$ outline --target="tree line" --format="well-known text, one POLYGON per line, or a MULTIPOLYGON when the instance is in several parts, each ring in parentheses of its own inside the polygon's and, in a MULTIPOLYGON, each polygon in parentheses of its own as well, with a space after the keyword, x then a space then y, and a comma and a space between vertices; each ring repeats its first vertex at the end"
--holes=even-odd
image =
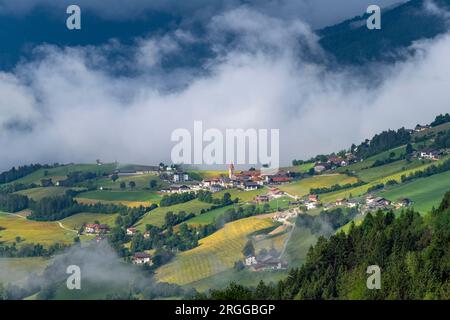
MULTIPOLYGON (((0 184, 8 183, 17 180, 34 172, 42 168, 51 168, 55 166, 47 165, 35 164, 29 164, 31 165, 26 165, 17 167, 13 167, 9 170, 0 173, 0 184)), ((57 164, 54 165, 56 166, 57 164)))
POLYGON ((367 140, 363 142, 357 146, 353 145, 351 149, 356 156, 364 159, 387 150, 409 143, 411 139, 411 135, 409 131, 404 128, 401 128, 396 131, 392 130, 384 131, 380 134, 376 134, 371 140, 367 140))

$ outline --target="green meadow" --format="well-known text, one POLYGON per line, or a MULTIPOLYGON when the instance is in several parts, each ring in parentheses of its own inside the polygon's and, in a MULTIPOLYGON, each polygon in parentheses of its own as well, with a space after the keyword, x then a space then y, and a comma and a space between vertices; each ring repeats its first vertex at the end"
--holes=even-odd
POLYGON ((142 231, 145 230, 146 224, 151 224, 157 226, 162 226, 165 221, 165 216, 167 212, 179 213, 179 212, 183 211, 188 214, 192 213, 196 215, 199 215, 202 209, 208 209, 213 205, 195 199, 187 202, 166 207, 159 207, 145 214, 145 215, 136 225, 137 228, 142 231))
POLYGON ((445 193, 450 190, 450 171, 448 171, 443 173, 424 178, 419 179, 406 183, 388 188, 387 190, 380 193, 380 195, 392 201, 396 201, 402 198, 409 198, 414 201, 414 209, 424 214, 429 212, 433 206, 437 208, 445 193))

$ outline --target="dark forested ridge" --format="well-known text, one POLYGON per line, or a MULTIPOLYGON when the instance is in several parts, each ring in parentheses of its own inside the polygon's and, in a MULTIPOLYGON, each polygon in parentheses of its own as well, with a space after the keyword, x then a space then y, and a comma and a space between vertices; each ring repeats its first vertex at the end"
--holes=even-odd
POLYGON ((288 277, 275 285, 268 285, 262 282, 255 288, 248 288, 232 283, 224 290, 212 290, 208 297, 214 299, 450 299, 450 192, 447 192, 440 206, 424 217, 412 210, 406 210, 396 218, 392 212, 384 213, 368 214, 360 226, 352 226, 347 234, 341 232, 328 239, 321 237, 315 246, 309 250, 306 263, 299 269, 291 270, 288 277), (366 285, 367 277, 366 270, 369 265, 378 265, 381 269, 381 289, 369 290, 366 285))
MULTIPOLYGON (((323 29, 318 32, 321 37, 320 44, 325 50, 335 58, 337 64, 363 65, 369 62, 395 62, 407 56, 404 49, 412 45, 414 41, 433 38, 447 31, 448 27, 444 17, 431 13, 425 9, 426 0, 412 0, 391 9, 387 8, 382 8, 382 25, 381 30, 369 30, 366 26, 366 21, 370 14, 363 15, 323 29)), ((434 0, 435 5, 448 10, 450 4, 450 0, 434 0)))

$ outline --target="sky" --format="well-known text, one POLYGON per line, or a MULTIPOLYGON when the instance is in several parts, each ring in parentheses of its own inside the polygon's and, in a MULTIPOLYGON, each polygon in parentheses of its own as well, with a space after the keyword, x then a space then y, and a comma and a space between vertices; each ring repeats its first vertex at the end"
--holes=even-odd
MULTIPOLYGON (((33 162, 47 163, 94 162, 96 158, 108 162, 151 164, 170 161, 171 133, 178 128, 192 129, 194 121, 201 120, 205 128, 280 129, 280 162, 286 166, 294 159, 308 158, 317 154, 338 151, 384 130, 415 126, 418 122, 430 123, 438 113, 448 112, 450 73, 450 34, 445 34, 434 39, 415 43, 418 53, 394 64, 377 66, 375 71, 382 79, 375 84, 363 71, 348 67, 329 69, 325 67, 327 60, 319 44, 315 28, 327 21, 337 21, 342 16, 354 16, 362 1, 345 1, 347 9, 325 10, 321 7, 314 8, 306 20, 287 9, 298 2, 282 1, 277 13, 267 9, 276 1, 263 1, 263 6, 239 5, 227 7, 219 1, 208 15, 195 10, 204 1, 191 1, 189 7, 179 7, 170 1, 151 3, 167 10, 174 8, 184 13, 197 12, 206 31, 200 38, 188 28, 176 27, 166 32, 142 36, 125 45, 115 40, 100 45, 63 47, 43 43, 31 49, 31 58, 22 59, 12 70, 0 71, 0 169, 33 162), (165 62, 180 59, 192 45, 208 42, 215 53, 199 65, 164 68, 165 62), (318 58, 313 62, 307 58, 312 54, 318 58)), ((129 10, 131 20, 133 8, 148 5, 136 0, 127 2, 127 6, 112 5, 102 13, 110 19, 124 19, 123 14, 129 10)), ((9 1, 0 1, 0 11, 26 16, 36 2, 29 0, 17 5, 9 1)), ((99 11, 100 1, 90 1, 85 4, 99 11)), ((303 1, 304 6, 337 1, 303 1)))

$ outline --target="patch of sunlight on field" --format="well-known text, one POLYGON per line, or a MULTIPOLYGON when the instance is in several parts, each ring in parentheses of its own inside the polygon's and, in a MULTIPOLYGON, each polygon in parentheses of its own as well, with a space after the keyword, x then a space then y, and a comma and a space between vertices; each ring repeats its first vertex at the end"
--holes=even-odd
POLYGON ((259 195, 265 194, 269 191, 264 187, 265 188, 257 189, 258 190, 245 191, 237 189, 229 189, 223 190, 219 192, 214 193, 213 196, 215 198, 222 198, 225 193, 229 193, 231 195, 231 199, 235 200, 233 199, 239 198, 240 203, 241 202, 246 202, 253 201, 256 196, 259 195))
POLYGON ((306 195, 310 193, 310 188, 316 188, 329 187, 336 184, 340 184, 341 185, 349 183, 354 183, 358 181, 357 178, 348 176, 343 174, 331 174, 327 175, 323 175, 315 176, 290 183, 285 185, 279 186, 279 189, 284 191, 292 195, 301 197, 306 195))
POLYGON ((243 259, 242 250, 247 240, 249 235, 257 231, 268 228, 274 225, 271 219, 263 219, 256 217, 251 217, 232 222, 227 224, 221 229, 213 234, 199 241, 199 246, 191 250, 178 254, 172 262, 159 268, 156 274, 158 280, 164 282, 176 283, 182 285, 190 283, 208 277, 226 270, 232 268, 235 262, 243 259))
POLYGON ((19 245, 26 243, 39 243, 43 245, 48 246, 57 242, 69 244, 73 242, 73 239, 76 234, 75 233, 64 229, 59 226, 57 222, 41 222, 29 220, 21 217, 0 212, 0 227, 4 228, 6 229, 0 231, 0 241, 4 241, 7 243, 11 243, 16 241, 16 237, 20 236, 22 240, 19 245))

